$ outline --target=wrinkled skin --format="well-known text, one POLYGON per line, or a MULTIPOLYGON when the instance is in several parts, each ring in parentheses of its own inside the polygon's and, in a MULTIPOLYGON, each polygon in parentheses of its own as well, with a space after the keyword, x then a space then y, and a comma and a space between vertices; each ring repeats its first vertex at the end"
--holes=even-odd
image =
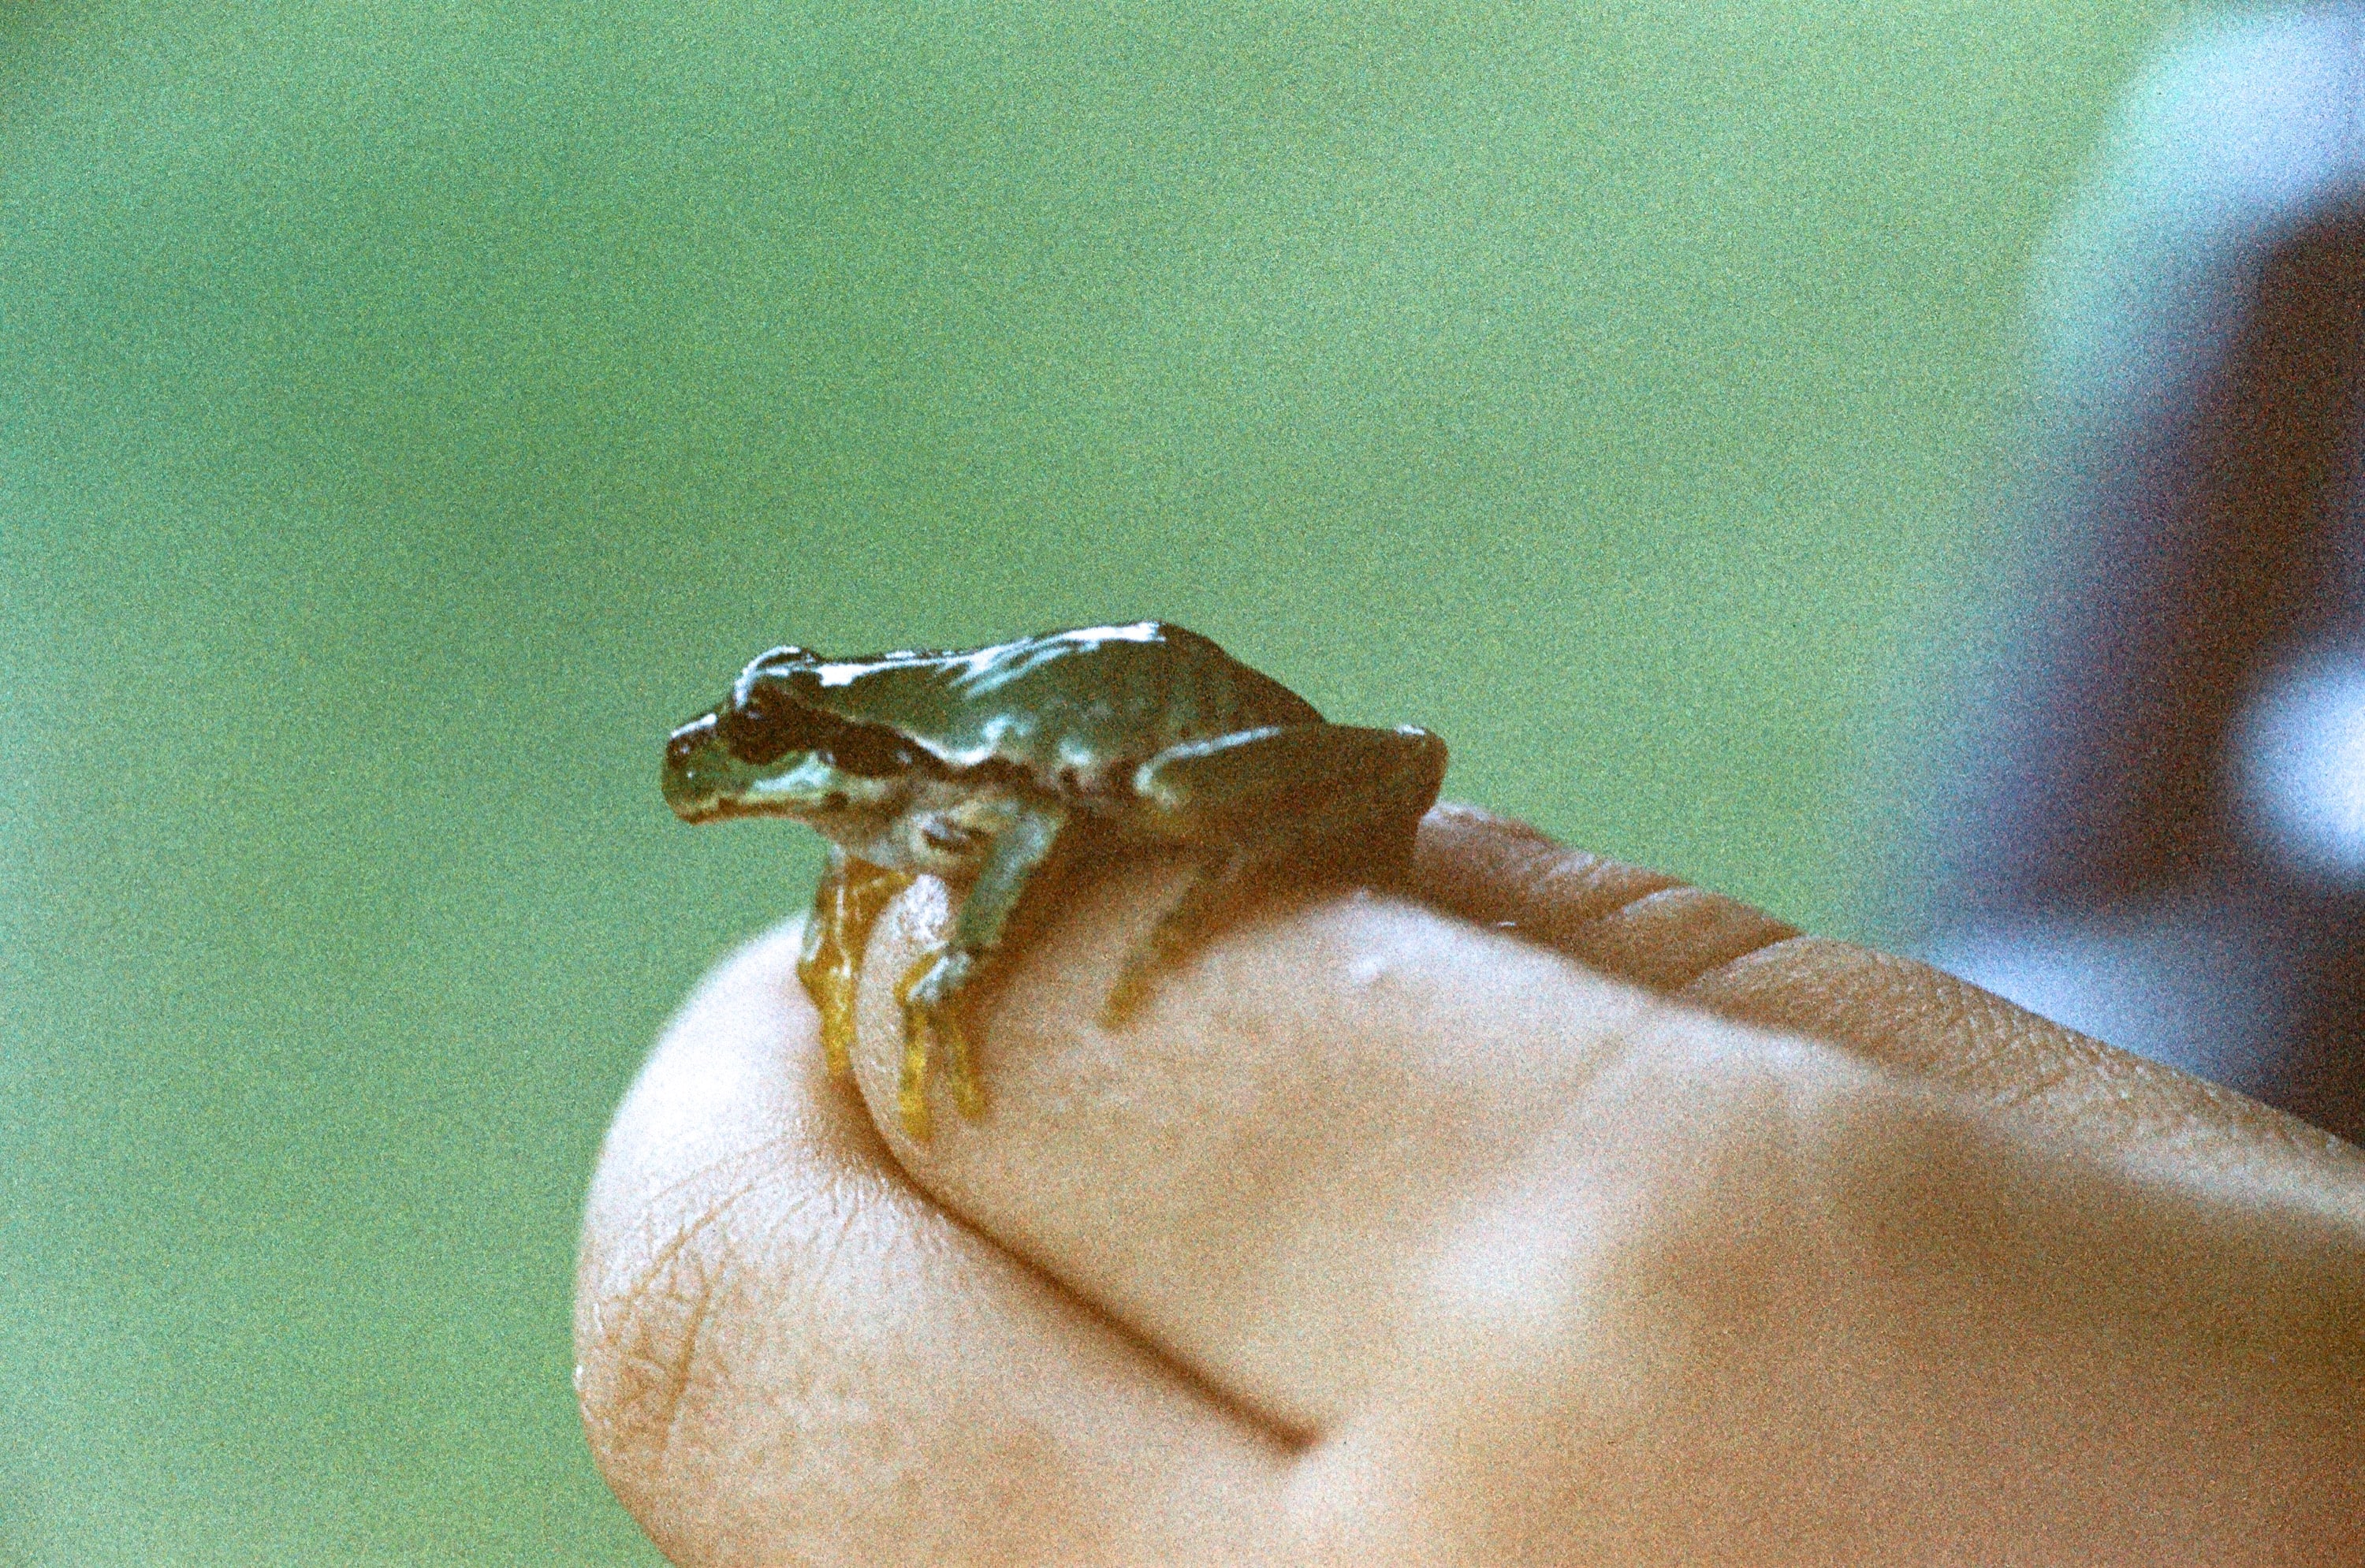
POLYGON ((854 1041, 855 1092, 824 1072, 787 930, 729 959, 684 1008, 617 1117, 590 1193, 578 1292, 579 1392, 592 1446, 617 1493, 676 1562, 2324 1562, 2365 1561, 2365 1156, 2273 1112, 2053 1026, 1919 965, 1796 933, 1724 899, 1568 850, 1470 811, 1440 807, 1424 823, 1409 900, 1360 891, 1276 904, 1181 964, 1119 1032, 1099 1022, 1101 994, 1184 872, 1155 860, 1120 865, 1027 948, 978 1020, 999 1095, 989 1117, 911 1141, 894 1114, 900 1021, 885 978, 942 936, 946 891, 925 879, 891 904, 873 935, 854 1041))

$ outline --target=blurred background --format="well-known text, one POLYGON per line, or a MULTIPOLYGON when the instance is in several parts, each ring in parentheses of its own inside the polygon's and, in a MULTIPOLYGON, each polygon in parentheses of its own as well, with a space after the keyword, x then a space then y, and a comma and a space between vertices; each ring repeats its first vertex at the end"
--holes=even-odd
POLYGON ((1450 792, 1843 935, 1904 940, 1929 924, 1896 874, 1918 744, 1905 727, 1958 679, 1956 648, 2002 580, 1997 501, 2020 483, 2032 256, 2097 160, 2112 106, 2183 12, 2157 3, 1110 6, 1065 4, 15 4, 0 8, 0 1563, 654 1563, 588 1462, 569 1392, 568 1280, 580 1193, 607 1115, 670 1009, 720 953, 803 900, 818 855, 796 830, 681 828, 657 800, 657 747, 756 649, 784 639, 848 654, 1153 615, 1190 624, 1348 722, 1427 723, 1453 744, 1450 792))

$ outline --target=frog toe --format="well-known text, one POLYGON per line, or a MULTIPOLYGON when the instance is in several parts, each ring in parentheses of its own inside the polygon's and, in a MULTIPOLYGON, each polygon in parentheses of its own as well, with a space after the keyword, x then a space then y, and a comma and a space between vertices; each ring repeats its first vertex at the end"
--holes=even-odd
POLYGON ((832 997, 821 1006, 820 1030, 827 1068, 833 1077, 845 1078, 851 1074, 851 1057, 856 1030, 856 1011, 850 987, 845 993, 832 997))
POLYGON ((957 1105, 965 1117, 981 1116, 986 1103, 973 1070, 962 989, 972 967, 970 959, 955 951, 921 958, 908 969, 895 990, 904 1018, 904 1052, 898 1087, 899 1112, 905 1126, 915 1137, 927 1137, 930 1122, 926 1103, 926 1085, 930 1058, 939 1048, 947 1058, 947 1075, 957 1105))
POLYGON ((930 1054, 930 1027, 924 1014, 914 1012, 906 1015, 903 1050, 897 1087, 898 1115, 906 1132, 916 1140, 927 1140, 933 1130, 926 1093, 930 1054))
POLYGON ((801 954, 796 969, 798 979, 818 1014, 820 1035, 831 1075, 844 1077, 850 1070, 857 977, 841 952, 817 939, 819 924, 809 923, 805 950, 801 954))
POLYGON ((797 978, 818 1013, 821 1039, 829 1070, 836 1078, 850 1075, 862 958, 870 929, 888 902, 913 880, 909 874, 885 870, 835 851, 816 893, 813 908, 807 918, 796 968, 797 978))
POLYGON ((1138 1011, 1149 990, 1149 965, 1137 959, 1126 964, 1104 1000, 1099 1014, 1099 1024, 1104 1029, 1117 1029, 1126 1025, 1138 1011))
POLYGON ((986 1103, 974 1071, 964 1022, 958 1008, 947 1008, 932 1018, 935 1033, 945 1047, 947 1061, 947 1078, 957 1106, 963 1115, 973 1119, 982 1115, 986 1103))
POLYGON ((913 993, 932 970, 935 958, 922 959, 909 969, 895 989, 903 1021, 903 1047, 897 1086, 898 1114, 907 1134, 923 1141, 931 1136, 931 1121, 926 1097, 931 1036, 934 1032, 933 1008, 913 993))

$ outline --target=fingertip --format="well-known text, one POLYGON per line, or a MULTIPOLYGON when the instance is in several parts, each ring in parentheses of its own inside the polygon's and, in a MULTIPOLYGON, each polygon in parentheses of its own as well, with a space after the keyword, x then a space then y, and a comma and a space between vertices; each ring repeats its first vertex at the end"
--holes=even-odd
POLYGON ((709 1170, 771 1147, 792 1131, 803 1143, 851 1158, 877 1147, 858 1104, 831 1073, 820 1044, 819 1019, 792 978, 803 923, 792 920, 749 941, 710 970, 667 1026, 619 1106, 594 1169, 587 1228, 606 1235, 621 1228, 601 1223, 614 1212, 646 1215, 652 1172, 677 1183, 684 1173, 709 1170))
POLYGON ((1276 1462, 1269 1436, 1217 1405, 989 1239, 948 1215, 902 1174, 854 1092, 825 1071, 815 1016, 793 980, 796 931, 769 933, 717 967, 677 1016, 630 1092, 603 1149, 587 1210, 577 1310, 577 1389, 587 1436, 610 1486, 672 1561, 1217 1561, 1209 1543, 1245 1538, 1262 1516, 1276 1462))

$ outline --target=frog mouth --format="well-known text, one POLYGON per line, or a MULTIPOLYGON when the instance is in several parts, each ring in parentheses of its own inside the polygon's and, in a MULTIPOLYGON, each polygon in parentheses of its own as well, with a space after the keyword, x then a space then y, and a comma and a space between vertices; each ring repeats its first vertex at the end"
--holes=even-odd
POLYGON ((720 738, 715 715, 709 713, 678 728, 667 744, 661 782, 663 797, 670 809, 683 821, 697 823, 727 815, 725 788, 734 775, 731 759, 720 738))
POLYGON ((678 818, 686 823, 697 824, 721 820, 729 814, 722 809, 720 799, 710 796, 697 801, 669 795, 667 803, 678 818))

